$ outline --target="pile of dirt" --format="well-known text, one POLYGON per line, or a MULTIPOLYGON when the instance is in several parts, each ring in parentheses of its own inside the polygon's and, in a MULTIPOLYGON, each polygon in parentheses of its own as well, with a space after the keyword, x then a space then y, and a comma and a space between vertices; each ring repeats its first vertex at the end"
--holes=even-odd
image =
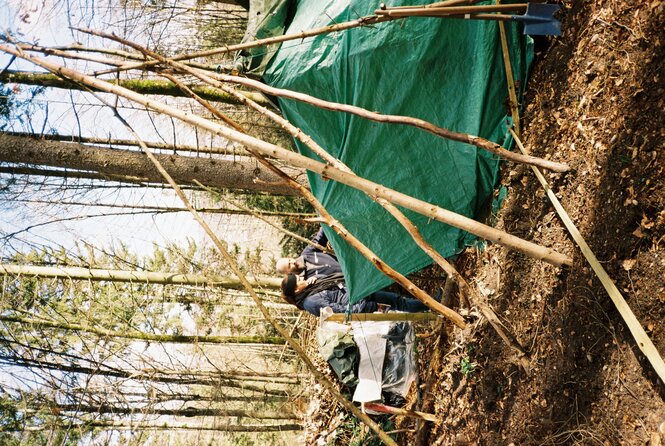
MULTIPOLYGON (((424 410, 438 414, 441 422, 407 438, 408 444, 477 444, 594 444, 665 445, 665 387, 645 360, 601 284, 562 224, 529 167, 505 164, 502 179, 508 196, 496 220, 496 226, 516 235, 562 252, 575 259, 572 268, 558 268, 493 245, 481 252, 468 253, 458 262, 463 274, 490 304, 507 328, 528 353, 527 368, 484 319, 471 317, 474 322, 465 332, 443 331, 439 337, 423 344, 427 366, 423 368, 424 410)), ((524 96, 522 138, 535 155, 569 164, 573 169, 565 174, 546 174, 553 190, 661 353, 665 354, 665 145, 663 24, 665 20, 665 4, 661 1, 604 2, 599 0, 564 4, 563 37, 551 40, 538 56, 524 96)))
MULTIPOLYGON (((665 387, 648 364, 604 289, 561 222, 529 167, 505 163, 501 178, 508 195, 492 224, 510 233, 554 249, 575 259, 572 267, 559 268, 494 245, 462 254, 457 267, 528 355, 521 356, 502 339, 475 307, 453 302, 470 323, 463 332, 445 324, 427 328, 431 334, 420 337, 420 398, 411 398, 411 407, 436 414, 440 423, 415 423, 410 419, 398 419, 398 427, 405 430, 398 444, 433 445, 551 445, 568 444, 601 445, 665 445, 665 387)), ((557 196, 661 353, 665 354, 665 145, 664 42, 665 4, 661 1, 634 1, 612 2, 594 0, 564 3, 562 10, 563 36, 537 44, 538 52, 523 104, 522 139, 534 155, 570 164, 573 170, 564 174, 545 174, 557 196)), ((334 416, 321 426, 329 432, 334 416)), ((433 269, 428 273, 441 277, 442 273, 433 269)))

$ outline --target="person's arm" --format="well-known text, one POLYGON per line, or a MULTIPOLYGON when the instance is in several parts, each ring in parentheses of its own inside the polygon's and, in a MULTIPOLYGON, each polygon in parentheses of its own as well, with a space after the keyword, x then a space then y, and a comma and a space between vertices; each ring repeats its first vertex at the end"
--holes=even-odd
MULTIPOLYGON (((315 236, 311 240, 311 242, 315 243, 321 246, 325 247, 328 241, 327 237, 326 237, 322 227, 321 227, 315 236)), ((310 253, 317 252, 323 252, 318 248, 308 244, 301 253, 301 256, 305 256, 310 253)))
POLYGON ((321 246, 326 247, 328 240, 326 235, 324 231, 322 226, 317 233, 312 239, 312 242, 319 244, 321 246))
POLYGON ((351 313, 371 313, 377 311, 377 304, 374 302, 372 302, 364 299, 351 306, 351 313))

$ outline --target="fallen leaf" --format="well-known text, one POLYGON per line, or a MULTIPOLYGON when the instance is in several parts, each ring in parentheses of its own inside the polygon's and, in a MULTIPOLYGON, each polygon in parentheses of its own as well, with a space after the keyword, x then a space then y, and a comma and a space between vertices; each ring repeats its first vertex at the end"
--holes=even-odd
POLYGON ((622 262, 622 266, 624 270, 629 271, 633 268, 637 261, 634 259, 627 259, 629 260, 625 260, 622 262))

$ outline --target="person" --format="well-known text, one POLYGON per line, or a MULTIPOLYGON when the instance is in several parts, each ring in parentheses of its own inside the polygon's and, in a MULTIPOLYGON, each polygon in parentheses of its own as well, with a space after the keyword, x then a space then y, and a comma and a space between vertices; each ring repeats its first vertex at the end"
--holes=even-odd
MULTIPOLYGON (((281 258, 276 261, 276 269, 279 274, 287 274, 292 273, 300 276, 306 280, 313 278, 319 279, 333 275, 342 273, 341 265, 335 256, 312 245, 308 245, 297 258, 281 258)), ((311 241, 321 246, 326 246, 328 241, 322 227, 311 241)))
MULTIPOLYGON (((289 273, 284 278, 281 285, 283 296, 287 302, 318 317, 322 308, 330 307, 334 313, 345 313, 348 305, 348 294, 343 277, 334 275, 320 279, 316 278, 305 279, 293 273, 289 273)), ((351 313, 371 313, 377 311, 380 304, 389 305, 391 309, 406 312, 422 312, 427 311, 428 307, 418 300, 401 296, 396 293, 385 291, 378 291, 370 295, 351 306, 351 313)))

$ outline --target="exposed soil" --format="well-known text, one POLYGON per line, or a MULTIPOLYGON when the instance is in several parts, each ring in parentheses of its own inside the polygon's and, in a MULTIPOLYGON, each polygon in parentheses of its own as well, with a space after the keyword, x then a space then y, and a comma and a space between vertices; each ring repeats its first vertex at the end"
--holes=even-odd
MULTIPOLYGON (((438 445, 548 445, 563 444, 606 445, 665 445, 665 388, 638 348, 603 286, 566 230, 529 167, 505 163, 502 184, 509 191, 499 214, 493 217, 495 226, 518 236, 552 248, 575 259, 572 267, 559 268, 494 245, 465 253, 457 262, 458 269, 491 307, 528 355, 521 358, 501 339, 476 308, 453 302, 471 323, 464 333, 442 324, 420 339, 421 401, 411 398, 411 407, 438 415, 440 423, 419 424, 413 433, 403 434, 399 444, 438 445)), ((573 169, 565 174, 545 174, 551 187, 661 353, 665 354, 665 99, 663 77, 665 73, 665 3, 661 1, 590 1, 566 2, 561 15, 563 36, 541 44, 523 102, 522 139, 535 155, 568 163, 573 169)), ((399 427, 414 430, 414 420, 400 419, 399 427)))
MULTIPOLYGON (((528 371, 519 365, 515 354, 483 319, 462 335, 447 334, 427 343, 423 380, 431 385, 424 389, 426 410, 436 413, 442 422, 409 438, 411 444, 597 444, 656 445, 665 443, 665 387, 645 360, 596 275, 570 237, 529 167, 505 164, 502 179, 509 193, 495 224, 510 233, 552 248, 575 259, 572 268, 558 268, 493 245, 481 252, 468 253, 458 264, 464 275, 481 293, 528 354, 528 371), (433 368, 430 358, 439 358, 433 368)), ((564 33, 538 55, 524 99, 522 138, 535 155, 569 163, 573 170, 565 175, 547 175, 551 187, 659 350, 665 355, 665 185, 664 42, 665 5, 662 1, 590 1, 567 4, 562 18, 564 33)))

